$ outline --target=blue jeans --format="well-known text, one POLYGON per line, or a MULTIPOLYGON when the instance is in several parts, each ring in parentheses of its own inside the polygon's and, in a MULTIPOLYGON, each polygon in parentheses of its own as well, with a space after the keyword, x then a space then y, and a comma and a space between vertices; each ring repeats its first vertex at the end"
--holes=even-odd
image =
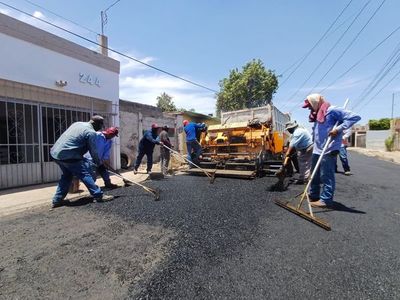
POLYGON ((350 167, 348 162, 347 153, 347 148, 346 146, 342 146, 339 151, 339 157, 343 167, 343 170, 346 172, 350 171, 350 167))
POLYGON ((202 150, 201 146, 197 140, 193 140, 195 141, 188 141, 186 142, 187 148, 188 158, 191 162, 192 160, 191 156, 192 152, 192 150, 195 155, 196 159, 198 159, 202 152, 202 150))
POLYGON ((88 189, 91 195, 95 198, 102 198, 103 193, 99 187, 95 183, 92 177, 92 173, 90 169, 90 165, 86 159, 72 162, 58 161, 54 161, 58 164, 62 171, 62 175, 59 181, 56 192, 52 200, 53 204, 61 202, 67 194, 72 181, 73 177, 74 176, 80 179, 85 185, 88 189))
POLYGON ((134 167, 136 171, 139 167, 144 156, 145 154, 147 158, 147 171, 151 171, 153 163, 153 150, 140 149, 139 147, 139 151, 134 167))
POLYGON ((97 174, 99 174, 102 178, 104 182, 106 185, 111 183, 110 177, 109 173, 107 169, 104 165, 101 165, 97 167, 94 165, 92 164, 89 166, 91 171, 93 180, 96 181, 97 177, 97 174))
MULTIPOLYGON (((321 163, 311 183, 310 190, 310 198, 315 200, 319 199, 326 204, 329 205, 333 204, 333 199, 335 188, 335 170, 337 155, 337 150, 332 152, 324 155, 321 161, 321 163), (322 191, 320 194, 320 186, 322 183, 322 191)), ((312 165, 311 169, 313 171, 320 156, 321 155, 316 154, 312 154, 312 165)))

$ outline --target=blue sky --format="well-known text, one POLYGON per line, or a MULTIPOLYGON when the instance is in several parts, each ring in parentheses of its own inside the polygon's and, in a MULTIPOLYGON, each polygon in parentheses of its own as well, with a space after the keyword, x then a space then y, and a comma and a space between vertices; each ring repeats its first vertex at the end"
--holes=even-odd
MULTIPOLYGON (((364 98, 363 93, 396 48, 400 37, 400 30, 346 75, 330 86, 332 82, 400 25, 397 14, 400 10, 400 0, 387 0, 348 50, 321 82, 317 84, 354 38, 383 0, 353 0, 331 31, 292 76, 283 83, 293 69, 285 70, 305 55, 328 28, 350 0, 277 0, 273 1, 263 0, 234 1, 220 0, 209 1, 177 0, 161 1, 149 0, 143 1, 121 0, 108 11, 108 21, 104 32, 109 38, 110 47, 167 71, 219 91, 218 82, 229 74, 230 69, 239 68, 252 59, 261 59, 267 68, 275 71, 282 83, 273 99, 275 105, 285 112, 290 111, 293 117, 306 124, 308 113, 300 108, 300 103, 310 91, 317 92, 322 91, 327 100, 336 105, 342 105, 346 98, 350 98, 349 108, 362 115, 362 124, 372 118, 391 117, 392 93, 396 92, 395 98, 394 115, 400 117, 400 77, 395 77, 400 68, 397 64, 378 85, 364 98), (313 71, 344 32, 365 4, 368 4, 338 44, 317 70, 313 71), (377 96, 373 97, 393 76, 394 78, 377 96), (303 85, 304 81, 312 74, 311 78, 303 85)), ((121 61, 120 96, 124 99, 155 105, 157 96, 164 92, 171 95, 176 105, 188 109, 193 108, 200 113, 213 113, 215 109, 215 97, 213 93, 160 73, 116 55, 111 55, 121 61)), ((96 32, 100 32, 100 12, 112 4, 114 0, 61 1, 57 0, 1 0, 4 2, 91 39, 96 40, 96 32), (56 13, 94 31, 89 31, 54 15, 43 8, 56 13), (32 5, 29 1, 41 6, 32 5)), ((0 4, 0 11, 93 49, 91 44, 27 17, 0 4)))

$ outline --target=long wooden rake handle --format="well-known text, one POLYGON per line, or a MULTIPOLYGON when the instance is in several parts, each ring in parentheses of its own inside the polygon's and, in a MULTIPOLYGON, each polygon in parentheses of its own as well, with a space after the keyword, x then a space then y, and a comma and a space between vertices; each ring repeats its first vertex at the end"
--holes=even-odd
MULTIPOLYGON (((307 184, 305 188, 300 201, 297 207, 299 209, 303 203, 304 199, 307 199, 307 202, 309 210, 311 216, 314 217, 308 194, 308 191, 312 181, 320 165, 327 148, 331 142, 332 138, 333 137, 329 136, 324 146, 317 162, 315 166, 307 184)), ((345 109, 349 101, 348 97, 343 106, 345 109)), ((336 123, 333 128, 334 129, 338 128, 337 127, 339 122, 336 122, 336 123)))

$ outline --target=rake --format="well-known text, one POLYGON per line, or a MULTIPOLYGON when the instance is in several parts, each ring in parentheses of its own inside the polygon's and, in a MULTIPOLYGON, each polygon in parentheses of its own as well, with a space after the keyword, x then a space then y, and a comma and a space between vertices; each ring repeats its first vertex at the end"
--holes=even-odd
MULTIPOLYGON (((291 201, 284 202, 277 200, 275 202, 276 204, 305 219, 323 228, 328 231, 331 231, 331 226, 324 220, 320 218, 315 217, 311 206, 311 202, 309 196, 308 191, 312 181, 320 165, 327 148, 331 142, 332 138, 333 137, 329 136, 323 148, 319 158, 316 164, 307 184, 303 192, 295 197, 296 198, 301 195, 300 201, 299 201, 298 205, 294 205, 290 204, 291 201), (309 211, 308 212, 304 211, 301 207, 306 198, 309 211)), ((349 99, 346 99, 345 103, 343 107, 344 109, 347 106, 349 99)), ((336 122, 333 128, 334 129, 337 127, 339 122, 336 122)))

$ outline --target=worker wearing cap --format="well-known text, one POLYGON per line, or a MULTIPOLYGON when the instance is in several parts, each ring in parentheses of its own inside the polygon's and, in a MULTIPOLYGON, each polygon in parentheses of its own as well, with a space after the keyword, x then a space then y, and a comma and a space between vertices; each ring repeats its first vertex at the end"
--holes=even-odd
MULTIPOLYGON (((164 176, 168 176, 168 167, 170 159, 170 150, 166 148, 162 147, 160 149, 160 158, 161 170, 164 176)), ((168 133, 169 127, 167 125, 163 126, 163 127, 159 137, 161 142, 166 146, 169 148, 173 148, 173 146, 170 141, 168 133)))
POLYGON ((75 122, 59 137, 51 149, 50 153, 56 164, 58 164, 62 172, 62 176, 58 184, 57 189, 52 201, 52 208, 59 207, 68 204, 68 201, 64 201, 74 176, 80 179, 88 189, 90 193, 94 198, 96 202, 100 202, 112 200, 114 196, 103 195, 102 191, 95 183, 92 177, 91 170, 83 156, 88 150, 95 164, 100 165, 101 163, 97 149, 97 136, 96 131, 102 130, 104 119, 97 115, 92 117, 89 122, 75 122))
POLYGON ((331 136, 332 140, 327 147, 318 170, 316 172, 310 187, 310 193, 311 205, 314 207, 328 207, 333 205, 333 199, 335 188, 335 169, 336 161, 341 145, 343 131, 350 128, 361 119, 361 117, 343 108, 333 106, 325 100, 323 96, 319 94, 310 94, 306 99, 302 107, 310 109, 309 121, 314 123, 313 130, 313 137, 314 145, 312 159, 312 170, 314 169, 321 154, 328 137, 331 136), (339 126, 334 128, 337 121, 339 126))
POLYGON ((196 138, 198 129, 199 130, 203 130, 207 127, 204 123, 198 124, 200 123, 189 122, 188 120, 184 120, 183 122, 185 134, 186 134, 186 141, 188 157, 189 160, 192 161, 192 153, 197 161, 200 158, 202 151, 201 145, 199 143, 196 138))
MULTIPOLYGON (((95 181, 97 173, 99 173, 103 180, 106 188, 116 188, 119 186, 111 183, 110 175, 109 174, 108 169, 113 170, 109 162, 110 158, 111 150, 113 141, 112 140, 114 137, 118 137, 119 129, 116 127, 110 127, 105 130, 101 132, 97 132, 96 146, 98 154, 100 160, 100 164, 93 167, 92 163, 93 175, 95 181)), ((85 156, 91 164, 92 158, 89 152, 85 156)))
POLYGON ((310 173, 311 162, 313 147, 312 137, 310 133, 304 128, 298 125, 297 121, 293 121, 285 124, 285 128, 291 135, 291 137, 288 149, 285 155, 290 157, 294 152, 297 152, 297 155, 299 167, 299 178, 295 182, 295 184, 304 184, 308 180, 310 173))
POLYGON ((139 143, 139 150, 137 158, 135 163, 133 172, 136 174, 139 167, 144 156, 145 155, 146 155, 147 161, 147 173, 150 174, 151 172, 152 167, 153 163, 153 154, 154 148, 156 144, 161 145, 162 145, 162 141, 161 143, 158 136, 158 125, 154 123, 154 124, 151 125, 151 130, 147 130, 145 131, 143 136, 139 143))

